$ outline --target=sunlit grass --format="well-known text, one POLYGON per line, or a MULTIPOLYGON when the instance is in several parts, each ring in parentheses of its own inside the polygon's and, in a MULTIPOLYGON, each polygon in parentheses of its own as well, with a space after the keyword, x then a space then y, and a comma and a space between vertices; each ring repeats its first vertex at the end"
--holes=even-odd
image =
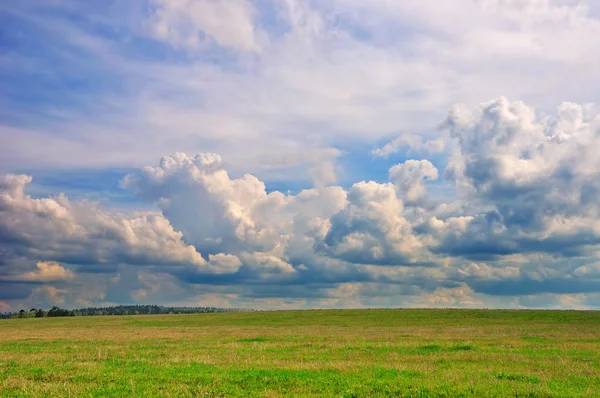
POLYGON ((428 310, 362 310, 358 311, 300 311, 182 315, 19 319, 0 321, 0 396, 321 396, 479 397, 483 396, 592 397, 600 390, 600 314, 595 312, 428 310))

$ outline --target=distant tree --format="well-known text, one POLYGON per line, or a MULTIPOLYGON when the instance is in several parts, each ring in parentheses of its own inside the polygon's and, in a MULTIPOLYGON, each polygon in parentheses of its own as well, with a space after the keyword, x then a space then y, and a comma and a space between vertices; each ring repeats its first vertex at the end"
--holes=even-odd
POLYGON ((55 317, 70 316, 70 311, 68 310, 62 309, 56 306, 54 306, 48 311, 47 316, 50 317, 55 317))
POLYGON ((78 316, 106 315, 169 314, 192 314, 203 313, 230 312, 251 311, 253 310, 229 308, 203 307, 172 307, 153 305, 120 305, 109 307, 93 307, 69 310, 53 306, 50 310, 46 312, 42 309, 37 309, 33 308, 28 312, 22 309, 18 312, 14 312, 0 313, 0 319, 36 317, 55 317, 78 316))

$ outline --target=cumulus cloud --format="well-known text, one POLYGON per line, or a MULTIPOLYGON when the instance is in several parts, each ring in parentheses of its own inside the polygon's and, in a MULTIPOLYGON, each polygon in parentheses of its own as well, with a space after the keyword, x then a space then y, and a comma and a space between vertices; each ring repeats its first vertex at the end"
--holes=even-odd
POLYGON ((423 183, 427 180, 438 180, 438 170, 429 160, 408 160, 404 163, 393 166, 389 171, 389 178, 395 185, 400 196, 408 203, 413 203, 423 199, 427 193, 423 183))
POLYGON ((332 185, 333 179, 322 178, 314 187, 293 194, 267 190, 264 182, 252 174, 231 176, 219 154, 206 153, 190 156, 180 152, 162 158, 156 166, 147 166, 126 176, 120 185, 143 201, 155 204, 158 212, 112 212, 91 201, 71 200, 64 195, 36 199, 25 193, 31 177, 23 175, 5 175, 0 182, 0 249, 4 254, 0 268, 1 283, 13 286, 1 300, 65 300, 67 286, 86 286, 83 270, 115 265, 112 276, 102 277, 105 292, 96 292, 86 301, 131 299, 146 302, 176 293, 179 298, 204 296, 234 304, 254 302, 300 306, 358 306, 403 304, 413 306, 524 306, 529 296, 560 295, 556 305, 589 306, 599 288, 598 245, 600 236, 599 205, 594 196, 600 187, 599 160, 600 117, 595 107, 564 103, 554 113, 539 115, 525 103, 499 98, 475 108, 454 107, 442 123, 453 141, 451 158, 442 175, 429 160, 410 160, 391 166, 388 173, 389 182, 359 181, 346 188, 332 185), (441 177, 455 185, 456 198, 434 200, 429 196, 430 183, 441 177), (511 297, 523 297, 523 302, 512 301, 511 297))
MULTIPOLYGON (((142 199, 156 203, 161 213, 126 214, 106 211, 96 203, 70 200, 63 195, 51 198, 32 198, 24 193, 31 177, 7 175, 3 180, 0 225, 5 236, 10 236, 13 243, 4 246, 11 255, 14 269, 22 258, 32 259, 43 256, 44 261, 59 261, 78 266, 77 270, 95 269, 98 265, 153 266, 161 272, 171 273, 184 281, 198 283, 237 283, 246 280, 267 284, 276 282, 302 284, 308 281, 334 283, 339 281, 371 278, 361 266, 370 264, 387 265, 417 265, 432 260, 424 241, 413 233, 410 221, 403 216, 404 206, 399 187, 391 183, 359 182, 348 189, 322 184, 294 195, 285 195, 277 191, 267 193, 263 182, 251 174, 231 179, 219 155, 200 154, 193 157, 177 153, 163 158, 157 167, 148 166, 124 178, 121 185, 142 199)), ((408 188, 410 181, 433 177, 436 169, 429 163, 408 161, 403 177, 398 165, 392 174, 408 188)), ((60 265, 39 263, 36 276, 32 273, 21 279, 51 281, 37 274, 57 272, 60 265)), ((137 286, 135 297, 142 299, 153 291, 137 286)), ((424 194, 424 187, 419 187, 419 198, 424 194)))
POLYGON ((421 305, 482 301, 483 305, 598 305, 599 181, 599 107, 586 103, 597 98, 600 42, 600 21, 591 1, 509 1, 448 0, 356 1, 153 0, 146 2, 48 2, 42 8, 25 1, 0 6, 10 21, 6 34, 14 55, 3 61, 5 119, 0 125, 0 169, 31 170, 31 175, 5 175, 0 180, 0 300, 10 303, 64 299, 64 304, 129 301, 136 298, 148 302, 203 297, 214 302, 291 306, 409 304, 425 293, 421 305), (70 195, 43 193, 35 169, 48 176, 70 168, 140 168, 123 181, 122 187, 153 211, 121 211, 70 195), (403 161, 364 182, 342 169, 339 158, 366 169, 396 157, 403 161), (314 187, 293 194, 271 189, 274 181, 302 187, 310 177, 314 187), (372 151, 373 163, 363 162, 366 151, 398 131, 407 131, 372 151), (499 95, 526 99, 537 108, 502 97, 476 106, 481 100, 499 95), (457 99, 465 103, 449 112, 439 131, 440 120, 457 99), (23 81, 32 83, 26 99, 19 95, 23 81), (183 150, 201 155, 175 153, 154 164, 164 154, 183 150), (38 51, 43 47, 62 48, 61 52, 38 51), (72 81, 97 82, 81 87, 72 81), (573 101, 551 108, 567 97, 573 101))
POLYGON ((23 175, 7 175, 0 181, 0 234, 4 243, 2 247, 6 261, 23 257, 36 261, 38 270, 31 274, 25 274, 32 278, 44 278, 44 274, 56 273, 61 266, 50 261, 86 265, 138 264, 143 265, 181 265, 194 267, 211 272, 229 272, 231 266, 222 269, 206 261, 194 247, 183 242, 181 232, 175 231, 168 220, 159 213, 135 213, 130 215, 102 210, 97 203, 86 201, 70 201, 64 194, 53 197, 35 199, 25 194, 26 185, 32 181, 31 177, 23 175))
POLYGON ((201 251, 211 254, 249 248, 256 250, 271 250, 279 238, 269 224, 262 223, 254 217, 254 209, 266 203, 276 206, 284 203, 286 199, 278 192, 268 195, 263 182, 251 175, 247 174, 238 179, 231 179, 223 166, 220 156, 213 154, 201 154, 194 157, 189 157, 181 152, 172 156, 164 157, 158 167, 145 167, 140 173, 127 176, 122 185, 133 190, 139 197, 156 202, 161 211, 177 230, 181 230, 188 241, 201 251))
POLYGON ((19 275, 12 275, 5 278, 0 277, 0 280, 27 282, 55 282, 72 280, 75 276, 73 272, 65 268, 58 263, 50 262, 40 261, 36 263, 36 269, 19 275))
MULTIPOLYGON (((342 259, 351 263, 389 265, 422 265, 434 260, 428 249, 427 237, 420 236, 413 231, 413 222, 407 218, 404 202, 398 192, 404 195, 403 187, 399 190, 391 183, 382 184, 371 181, 356 183, 348 190, 346 206, 339 212, 331 217, 327 224, 325 236, 317 240, 315 247, 326 255, 342 259)), ((403 167, 411 168, 412 162, 407 164, 393 167, 390 172, 394 174, 403 167)), ((424 173, 432 176, 435 169, 428 169, 428 165, 423 163, 425 169, 429 170, 424 173)), ((424 194, 421 190, 417 189, 419 194, 424 194)), ((412 170, 406 173, 412 175, 412 170)))
POLYGON ((599 148, 600 114, 586 111, 581 105, 569 103, 561 105, 555 114, 539 118, 532 108, 521 102, 511 102, 504 97, 484 104, 476 111, 457 108, 450 113, 444 124, 458 142, 459 148, 452 158, 446 170, 446 176, 456 182, 458 195, 465 197, 473 203, 474 216, 463 238, 461 251, 468 252, 470 244, 488 246, 491 253, 495 247, 498 254, 528 251, 560 253, 564 255, 583 254, 587 246, 597 244, 600 236, 599 206, 594 197, 600 186, 600 177, 597 171, 600 164, 596 154, 599 148))

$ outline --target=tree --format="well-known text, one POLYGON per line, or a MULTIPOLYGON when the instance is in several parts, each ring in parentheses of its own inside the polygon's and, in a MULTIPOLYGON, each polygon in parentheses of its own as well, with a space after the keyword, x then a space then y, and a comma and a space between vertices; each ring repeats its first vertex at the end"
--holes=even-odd
POLYGON ((55 306, 54 306, 48 311, 47 316, 49 317, 53 317, 62 316, 60 315, 62 311, 59 307, 55 306))
POLYGON ((126 315, 149 314, 189 314, 202 313, 227 312, 250 311, 245 309, 206 307, 170 307, 154 305, 120 305, 109 307, 92 307, 70 310, 61 308, 54 306, 47 312, 42 309, 31 308, 29 312, 23 309, 17 312, 0 313, 0 319, 39 317, 56 317, 79 316, 104 315, 126 315))

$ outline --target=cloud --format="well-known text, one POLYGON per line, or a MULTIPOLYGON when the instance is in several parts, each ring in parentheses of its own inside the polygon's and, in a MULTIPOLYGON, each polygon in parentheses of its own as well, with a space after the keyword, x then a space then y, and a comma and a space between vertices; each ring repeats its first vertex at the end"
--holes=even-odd
POLYGON ((29 299, 35 302, 54 304, 60 305, 65 303, 65 297, 69 292, 64 289, 58 289, 52 286, 42 286, 44 287, 35 288, 31 298, 29 299))
POLYGON ((256 253, 245 253, 243 257, 246 263, 260 272, 267 274, 271 273, 280 274, 292 273, 296 272, 292 265, 281 258, 281 253, 280 255, 268 253, 254 252, 256 253))
POLYGON ((20 282, 56 282, 72 280, 75 276, 73 272, 61 266, 59 263, 53 262, 38 261, 36 264, 36 270, 27 272, 20 275, 14 275, 7 278, 0 278, 1 279, 20 282))
MULTIPOLYGON (((7 273, 12 274, 27 266, 27 261, 58 261, 75 266, 74 283, 81 283, 87 267, 100 277, 96 268, 104 265, 113 272, 136 272, 133 267, 147 267, 155 272, 173 275, 186 284, 237 284, 247 282, 262 285, 277 283, 299 286, 306 283, 329 284, 373 279, 363 267, 368 264, 417 266, 435 260, 427 250, 427 244, 411 231, 411 222, 403 216, 404 205, 395 185, 389 183, 359 182, 346 191, 341 187, 320 185, 293 195, 276 191, 267 193, 263 182, 251 175, 230 178, 219 155, 207 153, 190 157, 180 152, 163 158, 157 167, 148 166, 125 177, 121 185, 145 201, 153 201, 161 211, 130 214, 104 210, 95 202, 69 200, 65 195, 36 199, 25 194, 25 186, 32 181, 30 177, 9 175, 3 179, 0 213, 0 224, 7 239, 2 248, 10 254, 7 273)), ((404 179, 414 180, 434 175, 435 169, 430 163, 407 161, 404 179)), ((62 270, 59 264, 39 262, 37 271, 30 271, 18 280, 45 282, 56 280, 40 274, 62 270)), ((141 286, 135 275, 122 280, 138 300, 147 299, 155 291, 141 286)), ((95 295, 110 300, 111 294, 95 295)))
POLYGON ((409 306, 416 307, 451 308, 464 307, 480 307, 483 305, 483 301, 475 297, 474 292, 468 287, 465 286, 451 289, 447 288, 440 288, 431 293, 428 293, 415 297, 409 306))
POLYGON ((155 0, 112 4, 50 2, 39 8, 28 2, 0 7, 7 16, 7 50, 1 66, 0 169, 11 172, 0 180, 0 299, 11 305, 58 302, 69 306, 136 301, 189 302, 200 299, 246 306, 334 306, 435 305, 528 306, 545 302, 558 306, 597 306, 598 220, 598 107, 588 104, 598 94, 599 43, 600 23, 589 2, 467 0, 457 9, 456 1, 440 0, 434 4, 420 1, 218 1, 155 0), (66 169, 105 169, 109 166, 126 175, 118 202, 81 200, 82 192, 47 195, 54 187, 36 185, 41 168, 49 176, 66 169), (375 149, 368 150, 399 131, 410 131, 375 149), (458 100, 466 104, 453 109, 438 129, 446 111, 458 100), (341 167, 345 163, 360 171, 362 178, 341 167), (506 96, 478 105, 481 99, 506 96), (387 163, 394 154, 402 163, 387 163), (551 108, 568 97, 572 102, 551 108))
POLYGON ((438 180, 438 170, 429 160, 407 160, 405 163, 399 164, 392 167, 389 171, 389 178, 395 185, 399 194, 406 202, 411 203, 424 199, 426 191, 422 181, 429 180, 438 180))
POLYGON ((162 159, 158 167, 146 167, 139 172, 128 175, 121 184, 143 199, 154 201, 176 229, 182 231, 185 240, 205 254, 224 253, 236 256, 245 273, 260 278, 273 274, 294 274, 296 271, 289 258, 294 257, 298 261, 311 256, 313 236, 325 234, 323 222, 341 209, 346 203, 346 193, 339 187, 326 187, 321 184, 316 188, 302 191, 297 195, 285 195, 277 191, 267 194, 264 183, 253 176, 246 174, 239 178, 230 178, 220 157, 215 154, 200 154, 191 158, 181 152, 162 159))
MULTIPOLYGON (((512 98, 525 98, 544 110, 567 97, 582 104, 596 98, 599 44, 586 38, 599 36, 600 23, 589 2, 552 2, 466 1, 458 11, 453 0, 439 1, 434 5, 417 1, 403 1, 401 5, 383 1, 363 2, 353 0, 317 1, 158 1, 130 2, 126 5, 52 2, 37 8, 26 2, 1 8, 11 19, 8 42, 14 43, 1 71, 7 77, 0 131, 0 168, 12 171, 26 164, 35 167, 140 167, 167 153, 184 150, 193 153, 214 150, 228 159, 231 172, 251 172, 265 178, 277 165, 268 158, 301 158, 306 154, 351 143, 368 148, 402 128, 420 139, 422 149, 439 150, 442 142, 431 132, 438 120, 457 99, 471 105, 503 93, 512 98), (22 81, 35 82, 28 86, 28 102, 20 97, 22 81), (63 51, 40 51, 49 46, 63 51), (72 86, 72 81, 93 83, 72 86)), ((306 179, 293 167, 277 172, 289 179, 306 179)), ((383 157, 402 147, 402 139, 380 149, 383 157)))
POLYGON ((530 295, 518 298, 515 302, 515 306, 518 308, 543 308, 562 309, 585 310, 595 309, 594 302, 597 302, 597 295, 575 294, 565 294, 555 295, 542 294, 538 295, 530 295))
POLYGON ((9 261, 23 256, 37 262, 38 269, 32 274, 25 274, 30 278, 42 280, 59 270, 60 265, 52 262, 60 262, 83 265, 114 264, 167 265, 181 265, 199 268, 208 272, 229 272, 230 266, 222 269, 206 261, 194 247, 183 242, 181 232, 176 232, 166 218, 159 214, 150 212, 127 215, 115 212, 104 211, 95 203, 87 201, 70 201, 64 194, 54 197, 35 199, 25 194, 25 186, 31 182, 31 177, 23 175, 7 175, 0 181, 0 233, 4 242, 3 247, 4 257, 9 261))
POLYGON ((481 105, 477 112, 456 108, 449 115, 444 124, 460 145, 446 169, 446 176, 456 181, 457 193, 471 201, 479 214, 475 215, 455 248, 465 254, 479 246, 494 254, 516 253, 529 251, 561 253, 567 255, 582 255, 588 246, 597 244, 600 230, 598 202, 592 199, 600 187, 597 152, 600 142, 597 137, 600 126, 598 113, 573 103, 566 103, 559 106, 555 115, 537 118, 533 109, 521 102, 510 102, 504 97, 481 105))
POLYGON ((4 302, 0 301, 0 312, 10 312, 11 310, 11 306, 8 304, 4 302))
POLYGON ((391 184, 380 184, 372 181, 356 183, 348 191, 347 204, 340 212, 332 216, 325 228, 326 232, 324 237, 316 241, 316 248, 329 256, 340 258, 351 263, 365 264, 396 265, 408 265, 425 263, 430 259, 423 241, 413 233, 411 223, 403 216, 404 206, 403 201, 396 195, 396 187, 391 184))
POLYGON ((264 183, 251 175, 247 174, 238 179, 230 179, 219 155, 213 154, 201 154, 190 158, 182 152, 162 159, 159 167, 146 167, 140 173, 127 176, 123 182, 123 186, 132 190, 141 198, 154 201, 176 229, 181 230, 188 241, 201 251, 211 255, 247 247, 257 250, 268 250, 274 247, 277 237, 273 230, 253 217, 254 208, 266 202, 272 202, 274 206, 286 199, 279 193, 267 194, 264 183), (191 215, 189 209, 194 209, 191 215))
POLYGON ((120 185, 143 201, 154 203, 159 212, 126 213, 106 210, 96 203, 59 196, 33 199, 24 192, 32 177, 21 175, 6 175, 0 184, 0 231, 5 259, 0 271, 3 281, 18 289, 2 300, 17 300, 49 293, 36 288, 17 294, 28 283, 61 283, 59 289, 87 284, 83 270, 104 265, 120 275, 112 282, 109 274, 100 277, 104 287, 89 300, 121 301, 126 298, 149 303, 153 297, 164 297, 166 284, 183 298, 199 294, 197 289, 210 289, 215 294, 234 294, 238 303, 275 298, 304 298, 303 305, 357 305, 465 306, 512 305, 505 297, 597 293, 598 203, 592 199, 600 181, 594 162, 600 118, 595 108, 568 103, 559 106, 556 113, 540 117, 526 104, 499 98, 474 109, 455 107, 442 124, 456 143, 443 177, 455 183, 455 202, 436 202, 429 196, 430 182, 441 177, 436 167, 427 160, 407 160, 388 169, 389 182, 359 181, 347 188, 327 185, 326 181, 296 194, 268 191, 264 182, 251 174, 231 177, 220 155, 205 152, 191 157, 181 152, 162 158, 157 166, 147 166, 126 176, 120 185), (390 288, 389 299, 380 296, 390 288))
POLYGON ((154 0, 150 2, 152 9, 149 24, 150 32, 156 39, 167 42, 176 47, 182 47, 194 50, 207 45, 207 37, 213 40, 220 46, 240 51, 259 52, 261 47, 257 41, 258 34, 253 21, 254 7, 248 0, 227 0, 218 2, 207 0, 196 1, 182 0, 154 0))
POLYGON ((310 169, 310 174, 312 178, 317 186, 323 186, 330 185, 336 183, 337 177, 336 179, 335 167, 332 161, 326 161, 315 165, 310 169))
POLYGON ((412 134, 406 134, 398 137, 386 144, 381 148, 377 148, 371 151, 371 156, 378 157, 387 158, 391 155, 402 151, 402 149, 407 148, 415 152, 429 154, 442 153, 445 148, 445 143, 443 139, 433 139, 424 141, 420 136, 412 134))

